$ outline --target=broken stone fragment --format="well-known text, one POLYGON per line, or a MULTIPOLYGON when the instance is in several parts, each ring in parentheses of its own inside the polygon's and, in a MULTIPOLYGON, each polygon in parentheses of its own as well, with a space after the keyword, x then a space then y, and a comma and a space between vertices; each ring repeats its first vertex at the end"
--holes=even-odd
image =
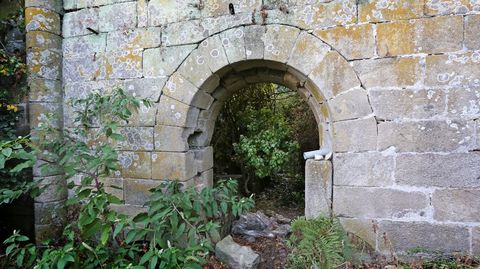
POLYGON ((215 251, 216 258, 220 261, 224 263, 233 269, 256 269, 260 261, 260 256, 256 253, 249 247, 240 245, 235 242, 231 236, 228 236, 216 244, 215 251))

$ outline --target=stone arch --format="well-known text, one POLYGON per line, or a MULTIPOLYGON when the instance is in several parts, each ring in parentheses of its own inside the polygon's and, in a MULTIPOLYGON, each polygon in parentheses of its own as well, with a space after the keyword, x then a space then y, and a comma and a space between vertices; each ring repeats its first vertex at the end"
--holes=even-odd
MULTIPOLYGON (((179 178, 197 185, 210 184, 213 177, 213 150, 209 145, 213 134, 215 122, 224 101, 234 92, 250 83, 271 82, 283 85, 296 90, 304 97, 315 115, 319 131, 320 147, 334 152, 336 148, 334 123, 369 116, 372 112, 366 91, 362 86, 356 74, 345 59, 336 51, 317 37, 307 32, 291 26, 270 24, 245 26, 230 29, 211 36, 202 41, 186 58, 175 72, 171 75, 162 91, 157 118, 157 136, 167 132, 180 138, 179 142, 182 156, 178 155, 183 165, 194 162, 196 167, 184 168, 180 173, 172 172, 179 178)), ((311 216, 328 210, 331 206, 332 182, 331 163, 329 162, 320 173, 329 178, 320 179, 321 175, 314 171, 309 172, 307 167, 307 174, 314 174, 310 193, 306 188, 306 201, 312 200, 314 204, 306 205, 306 214, 311 216), (322 195, 317 193, 323 189, 322 195)), ((175 167, 166 168, 175 171, 175 167)))

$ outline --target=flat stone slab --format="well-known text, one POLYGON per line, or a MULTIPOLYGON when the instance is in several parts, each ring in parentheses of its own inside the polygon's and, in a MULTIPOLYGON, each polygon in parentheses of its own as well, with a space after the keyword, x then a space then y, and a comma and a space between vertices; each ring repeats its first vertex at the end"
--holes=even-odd
POLYGON ((249 247, 240 245, 233 241, 233 237, 228 236, 216 244, 215 251, 216 258, 220 261, 226 264, 233 269, 256 269, 260 261, 260 256, 256 253, 249 247))

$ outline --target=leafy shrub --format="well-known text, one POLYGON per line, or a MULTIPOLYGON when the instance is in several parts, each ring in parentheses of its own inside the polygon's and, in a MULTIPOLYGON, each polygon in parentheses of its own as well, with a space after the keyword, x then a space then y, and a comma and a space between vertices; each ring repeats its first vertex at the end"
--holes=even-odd
POLYGON ((254 172, 258 178, 273 177, 287 166, 293 162, 292 158, 299 147, 297 142, 292 139, 292 131, 288 126, 287 122, 281 117, 277 116, 269 109, 262 109, 258 111, 252 110, 245 112, 248 124, 246 134, 240 136, 240 141, 233 146, 237 156, 246 167, 254 172))
POLYGON ((34 195, 39 192, 31 192, 37 189, 35 185, 31 180, 31 174, 29 169, 35 162, 35 152, 30 148, 31 144, 28 136, 22 137, 17 137, 17 125, 21 117, 22 112, 18 105, 26 97, 28 90, 26 83, 26 71, 25 56, 19 51, 15 52, 6 50, 5 44, 7 33, 15 29, 21 30, 24 29, 23 9, 19 9, 17 13, 0 20, 0 41, 2 45, 0 49, 0 157, 0 205, 10 203, 27 193, 34 195))
POLYGON ((10 203, 25 193, 29 193, 33 196, 37 195, 39 190, 37 184, 34 182, 25 180, 29 174, 27 169, 33 166, 36 161, 36 151, 33 151, 30 147, 30 139, 27 137, 20 137, 14 140, 4 141, 0 141, 0 178, 2 179, 0 185, 0 205, 10 203))
MULTIPOLYGON (((74 103, 79 108, 75 122, 77 127, 70 131, 41 140, 51 152, 47 159, 56 160, 62 165, 69 183, 75 194, 68 201, 69 209, 79 208, 78 212, 64 229, 62 238, 44 242, 40 248, 32 244, 24 244, 29 239, 16 232, 3 243, 7 245, 3 268, 127 268, 200 268, 218 236, 222 220, 231 215, 237 216, 245 210, 254 206, 251 198, 239 198, 236 194, 236 183, 232 181, 219 183, 216 188, 205 188, 199 192, 191 188, 182 188, 180 183, 168 181, 153 190, 148 205, 147 211, 136 216, 132 219, 111 209, 111 205, 122 204, 121 200, 106 191, 103 179, 118 171, 118 145, 124 139, 119 130, 120 122, 127 121, 132 114, 132 110, 138 109, 142 101, 145 106, 150 106, 149 100, 139 100, 126 94, 118 88, 110 94, 92 93, 86 98, 74 103)), ((47 136, 60 131, 51 126, 42 126, 38 132, 47 136)))
POLYGON ((311 220, 307 220, 303 217, 295 220, 292 225, 292 234, 288 242, 291 252, 288 257, 287 268, 296 269, 303 269, 307 268, 318 269, 325 269, 334 268, 347 260, 351 255, 351 253, 346 234, 339 222, 335 219, 324 217, 320 217, 311 220))

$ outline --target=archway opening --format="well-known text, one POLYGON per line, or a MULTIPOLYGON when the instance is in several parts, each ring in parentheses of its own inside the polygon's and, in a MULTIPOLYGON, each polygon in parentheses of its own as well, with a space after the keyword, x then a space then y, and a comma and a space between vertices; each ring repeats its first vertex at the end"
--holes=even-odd
POLYGON ((240 184, 240 191, 245 195, 254 194, 256 198, 257 208, 263 211, 279 212, 291 218, 304 214, 305 195, 305 162, 302 152, 317 150, 319 146, 319 136, 317 124, 314 115, 303 97, 296 91, 285 86, 273 83, 252 83, 234 92, 224 103, 216 120, 215 129, 211 143, 214 155, 214 181, 224 179, 233 178, 238 180, 240 184))
MULTIPOLYGON (((317 84, 302 72, 284 63, 262 59, 241 61, 225 66, 197 82, 198 88, 192 96, 189 108, 182 119, 186 120, 186 126, 194 127, 186 129, 188 140, 189 152, 193 153, 197 175, 193 179, 196 186, 213 185, 214 173, 214 150, 211 143, 218 117, 225 103, 235 94, 249 85, 261 83, 272 83, 283 86, 298 94, 308 105, 309 109, 316 119, 314 124, 318 130, 318 142, 314 154, 310 154, 310 158, 315 158, 315 160, 309 160, 304 164, 305 174, 304 180, 305 190, 304 214, 308 217, 313 217, 322 214, 329 214, 331 209, 332 189, 332 166, 330 160, 332 149, 332 137, 330 113, 326 99, 317 84)), ((184 72, 179 74, 186 77, 198 75, 184 72)), ((190 81, 195 81, 192 77, 190 81)))

